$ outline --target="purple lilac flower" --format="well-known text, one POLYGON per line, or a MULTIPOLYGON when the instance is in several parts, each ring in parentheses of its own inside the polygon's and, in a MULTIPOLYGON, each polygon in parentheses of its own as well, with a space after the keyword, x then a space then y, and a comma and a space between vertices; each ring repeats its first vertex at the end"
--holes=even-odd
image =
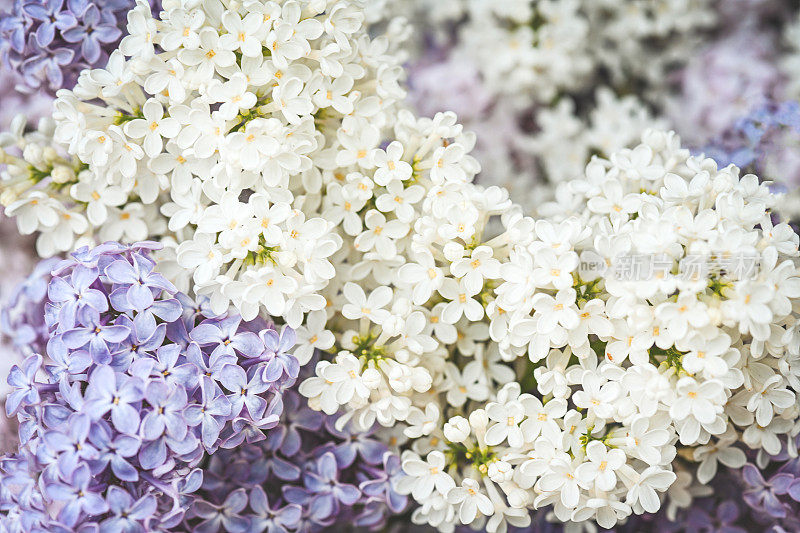
POLYGON ((703 148, 703 152, 717 161, 721 165, 734 164, 748 171, 753 171, 763 178, 787 185, 796 187, 800 182, 800 103, 792 101, 778 103, 770 101, 752 108, 747 115, 737 120, 733 126, 703 148))
POLYGON ((11 341, 15 349, 25 356, 35 353, 45 353, 48 339, 48 328, 45 322, 45 304, 51 271, 60 260, 52 258, 40 262, 29 276, 13 290, 0 311, 0 332, 11 341))
POLYGON ((202 486, 205 473, 198 467, 220 448, 266 445, 269 431, 278 425, 283 406, 280 395, 296 381, 282 372, 267 382, 262 377, 276 350, 274 339, 281 339, 281 357, 289 359, 291 333, 269 334, 264 319, 246 323, 237 315, 210 316, 196 311, 205 307, 182 295, 156 271, 156 263, 150 258, 151 242, 126 246, 110 242, 95 248, 78 250, 71 259, 40 268, 14 304, 30 306, 6 321, 21 326, 32 314, 37 328, 19 345, 33 353, 9 373, 11 392, 5 407, 19 421, 19 450, 0 459, 0 531, 183 531, 197 527, 199 531, 241 531, 250 517, 237 515, 249 504, 244 487, 215 502, 195 494, 202 486), (204 332, 224 332, 222 342, 209 342, 204 332), (185 343, 175 343, 167 332, 182 331, 185 343), (49 271, 53 277, 43 288, 49 271), (47 358, 35 353, 40 347, 47 358))
POLYGON ((205 476, 197 499, 187 515, 197 531, 265 531, 277 533, 360 527, 374 530, 386 525, 388 517, 403 512, 407 506, 407 497, 397 493, 394 487, 401 472, 399 458, 388 451, 388 447, 367 435, 354 436, 334 428, 335 417, 329 417, 308 408, 294 388, 283 393, 285 406, 278 425, 269 432, 267 439, 256 443, 242 445, 208 456, 204 464, 205 476))
MULTIPOLYGON (((73 86, 80 71, 86 68, 96 68, 105 64, 111 51, 116 49, 125 29, 127 12, 134 7, 135 2, 127 0, 15 0, 9 12, 0 12, 0 55, 4 68, 15 72, 23 85, 29 92, 44 90, 54 93, 60 88, 73 86)), ((158 5, 150 4, 158 10, 158 5)))
POLYGON ((775 96, 780 90, 781 75, 774 61, 777 37, 774 32, 764 31, 754 32, 752 28, 746 27, 740 31, 711 43, 705 50, 691 58, 680 74, 680 94, 666 104, 666 114, 686 142, 693 145, 700 145, 720 135, 753 107, 775 96))

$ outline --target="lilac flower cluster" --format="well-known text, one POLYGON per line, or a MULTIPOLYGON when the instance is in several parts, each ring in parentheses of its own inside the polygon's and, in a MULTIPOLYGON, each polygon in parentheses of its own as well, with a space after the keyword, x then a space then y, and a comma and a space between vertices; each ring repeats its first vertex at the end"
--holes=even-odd
MULTIPOLYGON (((762 470, 750 463, 739 469, 727 469, 720 472, 705 489, 705 496, 697 495, 687 508, 672 504, 653 516, 646 514, 633 518, 617 530, 621 533, 635 533, 639 531, 651 531, 655 533, 711 533, 747 533, 751 531, 762 531, 772 533, 783 533, 800 530, 800 461, 796 458, 767 465, 762 470)), ((672 494, 674 502, 679 503, 680 494, 672 494)))
POLYGON ((755 107, 745 116, 736 121, 733 127, 703 148, 704 153, 722 165, 733 164, 741 168, 753 171, 763 178, 770 179, 793 186, 800 184, 800 129, 800 103, 795 101, 777 102, 768 101, 755 107))
MULTIPOLYGON (((11 286, 8 295, 4 289, 0 291, 4 301, 0 311, 0 375, 7 376, 14 365, 22 362, 24 358, 34 353, 45 353, 48 331, 44 318, 45 303, 50 272, 59 260, 49 259, 41 262, 33 268, 33 272, 20 283, 11 286)), ((18 446, 16 419, 0 415, 0 453, 13 451, 18 446)), ((20 263, 31 262, 24 259, 31 259, 22 252, 11 257, 20 263)), ((4 400, 9 391, 9 386, 3 382, 0 386, 0 396, 4 400)))
POLYGON ((136 4, 130 0, 15 0, 10 13, 0 13, 0 51, 5 67, 17 71, 25 85, 31 89, 44 89, 53 93, 63 87, 71 87, 82 69, 105 65, 109 52, 115 49, 123 35, 128 11, 136 4))
POLYGON ((50 331, 45 320, 45 306, 47 298, 47 288, 51 278, 51 272, 60 261, 56 257, 40 261, 34 268, 30 275, 13 289, 0 310, 0 331, 19 353, 25 357, 35 353, 45 353, 50 331))
POLYGON ((407 497, 396 492, 395 485, 402 473, 398 456, 390 452, 386 446, 368 433, 351 434, 334 428, 334 418, 308 408, 294 389, 284 393, 285 410, 281 424, 272 430, 264 441, 246 444, 231 450, 223 450, 209 457, 205 466, 203 485, 187 515, 192 518, 197 532, 210 533, 222 530, 232 532, 254 531, 276 533, 291 531, 316 531, 332 526, 376 529, 385 525, 388 516, 399 513, 407 507, 407 497))
POLYGON ((751 464, 747 464, 742 468, 741 473, 744 488, 743 499, 751 509, 753 513, 759 517, 761 522, 774 522, 776 527, 780 527, 787 531, 800 531, 800 459, 795 458, 784 462, 768 473, 751 464))
POLYGON ((197 467, 208 453, 266 439, 265 431, 277 427, 283 407, 281 393, 297 379, 299 364, 287 351, 294 345, 294 331, 285 328, 280 334, 264 320, 245 322, 235 314, 216 316, 178 291, 158 272, 148 253, 159 245, 144 243, 127 246, 109 242, 90 250, 85 248, 54 267, 44 308, 47 332, 46 359, 36 353, 11 370, 8 380, 13 389, 6 402, 7 414, 19 418, 20 452, 0 458, 0 531, 149 531, 185 527, 191 496, 203 483, 203 471, 197 467))

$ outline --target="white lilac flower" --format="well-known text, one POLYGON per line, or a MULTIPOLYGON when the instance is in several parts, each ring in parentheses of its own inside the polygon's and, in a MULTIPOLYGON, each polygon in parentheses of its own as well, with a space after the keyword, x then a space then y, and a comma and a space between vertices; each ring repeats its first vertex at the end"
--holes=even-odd
MULTIPOLYGON (((557 202, 541 206, 546 218, 536 221, 521 214, 500 189, 474 186, 453 169, 430 176, 446 153, 433 147, 456 146, 463 135, 448 114, 421 121, 404 114, 396 127, 396 140, 413 172, 410 185, 426 188, 425 196, 414 205, 414 224, 392 241, 394 255, 356 248, 338 253, 350 268, 337 270, 337 292, 326 293, 329 320, 325 325, 340 352, 333 362, 323 360, 302 389, 315 409, 342 411, 341 422, 365 430, 376 424, 405 428, 405 467, 409 478, 402 490, 420 498, 412 521, 444 529, 485 520, 503 528, 527 510, 552 506, 554 516, 564 522, 593 519, 606 528, 634 513, 656 512, 678 476, 676 457, 694 462, 694 475, 703 483, 713 478, 718 463, 736 466, 744 457, 733 441, 764 454, 779 452, 798 417, 796 312, 791 304, 796 293, 798 236, 768 219, 777 197, 755 179, 683 150, 675 134, 648 130, 637 148, 620 150, 607 159, 594 158, 581 178, 561 184, 557 202), (338 394, 329 376, 359 378, 369 395, 338 394), (488 219, 499 222, 489 233, 488 219)), ((388 189, 369 178, 380 169, 359 167, 367 197, 378 198, 388 189)), ((442 169, 470 156, 454 149, 455 158, 442 169)), ((369 217, 368 201, 359 213, 369 217)))
POLYGON ((395 243, 406 234, 427 189, 402 182, 411 178, 411 162, 402 160, 404 147, 399 141, 385 151, 378 148, 380 140, 393 134, 398 102, 404 97, 398 58, 388 53, 385 37, 369 38, 359 3, 352 0, 283 0, 268 3, 202 4, 176 0, 163 3, 163 13, 152 13, 147 2, 140 2, 129 15, 128 34, 105 68, 84 71, 74 89, 59 92, 52 121, 44 122, 37 132, 25 134, 19 127, 3 140, 2 202, 24 233, 39 232, 38 250, 45 257, 89 242, 120 238, 174 241, 167 251, 193 276, 195 294, 208 296, 217 312, 235 305, 249 320, 265 309, 298 327, 307 313, 325 309, 322 292, 337 272, 334 266, 344 242, 335 225, 345 218, 346 236, 360 235, 355 244, 388 260, 398 253, 395 243), (377 165, 382 170, 376 191, 369 176, 377 165), (376 207, 368 216, 356 215, 370 199, 376 207), (327 198, 339 195, 340 214, 327 198))
MULTIPOLYGON (((442 109, 456 111, 467 128, 478 133, 475 154, 484 169, 478 180, 483 184, 505 186, 529 212, 552 194, 555 183, 580 176, 592 153, 605 157, 635 142, 646 127, 666 128, 667 122, 655 117, 663 116, 672 83, 663 80, 681 80, 681 71, 700 50, 707 29, 727 30, 712 0, 640 2, 555 0, 506 0, 494 3, 476 0, 400 0, 370 3, 383 13, 382 22, 387 24, 393 15, 410 19, 410 34, 401 51, 410 54, 410 99, 416 110, 427 117, 442 109)), ((688 124, 691 113, 682 113, 677 124, 688 124)), ((737 83, 728 83, 724 90, 736 92, 737 83)), ((703 113, 712 117, 722 113, 703 113)))

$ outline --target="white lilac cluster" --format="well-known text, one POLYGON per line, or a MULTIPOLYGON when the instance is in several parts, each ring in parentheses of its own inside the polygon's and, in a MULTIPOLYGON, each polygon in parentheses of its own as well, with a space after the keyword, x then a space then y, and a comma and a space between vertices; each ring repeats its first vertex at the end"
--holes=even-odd
POLYGON ((332 413, 338 410, 356 427, 386 426, 390 441, 403 444, 404 489, 420 504, 412 519, 450 532, 460 522, 493 532, 528 524, 530 509, 549 508, 562 523, 592 520, 607 528, 634 514, 657 512, 672 487, 671 507, 689 505, 684 496, 692 478, 704 484, 714 477, 718 464, 742 466, 746 455, 731 444, 741 441, 764 458, 787 446, 790 455, 800 426, 796 391, 800 391, 800 277, 793 261, 798 255, 798 237, 787 224, 773 224, 769 211, 778 198, 753 175, 740 177, 737 167, 718 168, 712 160, 689 155, 674 134, 648 130, 637 148, 620 150, 609 159, 592 159, 584 178, 564 183, 557 192, 557 202, 541 208, 551 216, 536 220, 523 216, 499 188, 482 189, 463 180, 474 172, 456 129, 436 131, 429 121, 418 121, 411 137, 393 143, 397 163, 415 185, 430 183, 408 207, 414 226, 389 223, 377 212, 371 233, 360 233, 341 277, 344 299, 329 301, 335 356, 317 364, 315 375, 300 386, 312 408, 332 413), (384 247, 397 255, 362 251, 361 243, 387 235, 384 247), (436 155, 418 157, 416 148, 427 141, 436 147, 436 155))
POLYGON ((561 92, 583 86, 588 82, 594 66, 587 46, 590 27, 587 19, 580 14, 581 3, 577 0, 556 1, 544 0, 533 2, 526 0, 509 0, 498 2, 486 2, 478 0, 465 0, 462 8, 468 20, 459 30, 460 46, 472 52, 471 56, 480 71, 484 83, 490 92, 501 98, 513 100, 517 107, 528 107, 531 101, 544 102, 551 100, 561 92))
POLYGON ((593 2, 541 0, 503 0, 492 2, 480 0, 401 0, 390 3, 388 11, 393 14, 426 13, 413 19, 426 26, 418 29, 440 36, 446 35, 452 25, 457 25, 459 47, 471 52, 492 91, 516 99, 526 106, 531 99, 541 102, 564 90, 570 91, 590 85, 602 71, 616 84, 626 85, 633 80, 661 86, 665 73, 674 68, 675 62, 683 62, 698 45, 701 33, 717 23, 713 0, 633 0, 629 1, 599 0, 593 2))
POLYGON ((652 119, 652 111, 662 108, 670 84, 663 81, 690 58, 700 34, 715 22, 710 0, 671 0, 622 2, 601 0, 596 2, 537 0, 505 0, 491 3, 482 0, 403 0, 391 3, 385 12, 399 15, 424 14, 413 18, 417 43, 432 42, 436 44, 412 54, 410 74, 410 97, 417 110, 427 115, 444 109, 456 111, 469 129, 478 133, 476 152, 484 171, 478 182, 506 187, 529 212, 552 191, 554 183, 578 177, 592 154, 608 157, 615 151, 634 144, 646 127, 661 128, 667 124, 652 119))
MULTIPOLYGON (((646 106, 634 95, 618 96, 609 87, 600 87, 595 92, 594 105, 585 119, 576 112, 576 101, 566 96, 551 107, 543 107, 535 113, 539 131, 526 139, 523 150, 538 159, 549 181, 554 184, 580 177, 591 155, 609 156, 617 151, 635 144, 647 128, 666 128, 665 120, 653 118, 646 106)), ((543 198, 530 198, 527 204, 538 205, 543 198)), ((521 180, 516 180, 518 186, 524 190, 521 180)))
POLYGON ((665 93, 663 87, 666 74, 689 59, 702 43, 703 32, 713 28, 718 21, 719 2, 712 0, 631 0, 624 2, 613 0, 599 0, 582 3, 586 17, 592 30, 588 46, 596 64, 609 71, 614 82, 625 85, 634 79, 646 85, 643 92, 651 99, 660 100, 665 93))
POLYGON ((136 241, 159 234, 167 228, 157 209, 137 201, 125 205, 126 198, 119 188, 104 189, 98 198, 77 185, 84 179, 89 179, 92 174, 78 159, 69 155, 66 149, 53 139, 55 124, 49 116, 41 119, 36 130, 26 131, 26 116, 18 115, 12 120, 9 131, 0 135, 0 200, 5 209, 4 214, 14 219, 20 234, 27 235, 37 233, 36 248, 39 256, 47 257, 100 240, 119 240, 126 237, 136 241))
POLYGON ((132 241, 161 238, 174 254, 172 273, 183 290, 192 278, 195 294, 209 296, 214 310, 224 311, 231 302, 249 320, 263 309, 297 327, 308 311, 322 312, 326 303, 320 292, 335 274, 331 259, 343 243, 334 230, 335 217, 323 216, 322 197, 337 184, 346 191, 370 191, 373 184, 358 171, 376 166, 376 151, 398 100, 406 94, 399 85, 404 72, 387 50, 388 41, 368 37, 358 4, 348 0, 302 0, 227 2, 212 0, 201 3, 176 0, 164 2, 160 18, 155 18, 144 1, 128 14, 128 33, 104 69, 84 70, 74 90, 60 90, 55 106, 55 130, 49 125, 29 143, 27 136, 18 136, 24 152, 21 159, 6 156, 5 203, 24 233, 40 231, 40 252, 46 256, 87 239, 132 241), (37 140, 47 133, 72 157, 68 159, 37 140))

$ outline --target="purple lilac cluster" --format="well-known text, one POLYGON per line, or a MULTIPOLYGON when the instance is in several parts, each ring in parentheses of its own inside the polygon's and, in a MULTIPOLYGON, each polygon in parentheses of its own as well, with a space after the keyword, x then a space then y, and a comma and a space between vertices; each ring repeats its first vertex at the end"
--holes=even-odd
POLYGON ((245 322, 234 313, 215 317, 205 306, 181 294, 158 272, 149 252, 160 245, 145 242, 129 246, 110 242, 92 249, 83 249, 54 267, 43 310, 47 329, 46 358, 34 353, 8 374, 12 391, 6 401, 7 414, 19 418, 19 452, 0 459, 0 531, 144 531, 184 529, 200 515, 186 515, 193 493, 202 486, 204 471, 197 466, 218 449, 264 442, 268 431, 278 426, 283 409, 282 392, 296 381, 300 365, 288 352, 295 340, 293 331, 285 328, 280 334, 264 320, 245 322))
POLYGON ((701 150, 722 165, 733 164, 741 168, 754 171, 760 176, 781 183, 794 186, 800 185, 800 103, 795 101, 777 102, 770 101, 757 106, 745 116, 736 121, 735 125, 701 150))
POLYGON ((385 526, 388 517, 401 512, 407 507, 407 497, 396 493, 395 484, 402 473, 398 456, 369 434, 351 434, 334 428, 335 418, 310 409, 294 389, 284 393, 285 408, 281 423, 261 442, 249 443, 230 450, 223 450, 208 458, 204 473, 203 485, 188 515, 202 521, 195 530, 199 533, 261 531, 275 533, 319 531, 328 527, 335 531, 342 527, 376 529, 385 526))
POLYGON ((50 258, 39 262, 28 277, 16 286, 11 292, 0 310, 0 331, 18 352, 25 357, 35 353, 45 353, 50 331, 45 320, 45 306, 47 298, 47 290, 51 277, 51 272, 61 260, 57 258, 50 258))
MULTIPOLYGON (((44 311, 50 272, 59 260, 52 258, 41 262, 33 268, 33 272, 10 290, 8 295, 5 290, 0 291, 4 301, 0 313, 0 375, 7 376, 14 365, 22 362, 24 358, 34 353, 45 353, 48 329, 44 319, 44 311)), ((10 452, 18 446, 16 419, 0 415, 0 453, 10 452)), ((9 391, 9 386, 3 382, 0 386, 0 395, 4 400, 9 391)), ((13 257, 20 263, 30 262, 25 254, 21 253, 22 258, 13 257)))
POLYGON ((107 60, 109 51, 116 49, 125 29, 127 12, 136 4, 131 0, 15 0, 10 12, 0 13, 0 51, 5 67, 19 73, 25 86, 33 90, 44 89, 54 93, 60 88, 74 85, 78 75, 84 68, 102 66, 107 60))

